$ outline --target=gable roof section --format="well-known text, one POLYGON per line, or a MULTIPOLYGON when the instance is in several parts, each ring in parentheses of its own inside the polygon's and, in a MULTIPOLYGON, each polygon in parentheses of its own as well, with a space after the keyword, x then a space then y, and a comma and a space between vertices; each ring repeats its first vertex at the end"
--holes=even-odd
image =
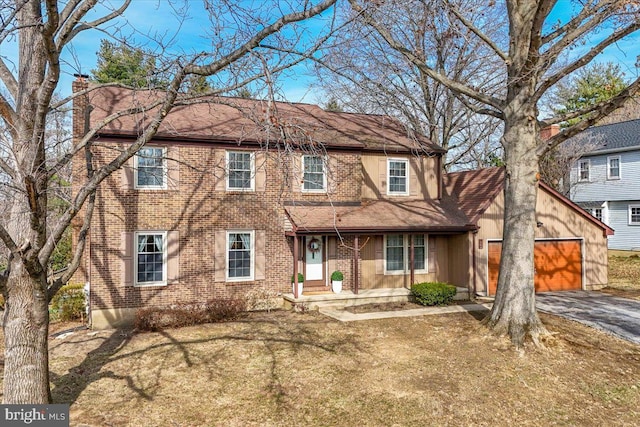
MULTIPOLYGON (((208 142, 222 142, 263 144, 275 144, 287 141, 294 145, 322 145, 326 147, 345 148, 392 153, 408 152, 445 153, 443 149, 422 136, 409 134, 399 121, 389 116, 328 112, 315 105, 298 103, 272 102, 239 98, 213 97, 212 96, 183 101, 174 107, 164 120, 155 139, 208 142)), ((143 108, 162 98, 162 92, 136 91, 115 87, 101 87, 89 93, 89 102, 93 107, 90 117, 91 125, 95 125, 110 115, 126 109, 135 108, 135 113, 115 119, 100 131, 101 136, 137 137, 150 121, 157 108, 143 108)))
POLYGON ((637 119, 588 128, 580 134, 572 139, 578 138, 583 139, 585 143, 592 143, 597 147, 584 155, 593 155, 602 154, 619 151, 626 151, 636 149, 640 149, 640 119, 637 119))
POLYGON ((447 194, 454 198, 459 208, 467 217, 470 223, 477 224, 480 217, 488 208, 497 195, 503 190, 505 173, 504 168, 498 167, 477 170, 448 173, 443 176, 443 195, 447 194))

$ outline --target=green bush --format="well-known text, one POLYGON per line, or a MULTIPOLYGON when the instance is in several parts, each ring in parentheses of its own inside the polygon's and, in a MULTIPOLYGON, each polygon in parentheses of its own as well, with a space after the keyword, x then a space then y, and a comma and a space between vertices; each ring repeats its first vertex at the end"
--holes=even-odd
POLYGON ((53 320, 69 321, 83 318, 85 311, 85 296, 83 286, 84 285, 76 283, 77 284, 67 284, 60 289, 53 298, 50 305, 50 313, 53 320))
POLYGON ((334 271, 331 276, 331 280, 334 281, 343 281, 343 273, 339 271, 334 271))
MULTIPOLYGON (((302 273, 298 273, 298 283, 300 283, 304 282, 304 277, 302 273)), ((295 281, 295 275, 292 275, 291 280, 292 283, 296 282, 295 281)))
POLYGON ((411 287, 411 291, 417 302, 425 306, 444 305, 450 304, 456 294, 456 290, 455 286, 446 283, 438 282, 427 282, 415 284, 411 287))

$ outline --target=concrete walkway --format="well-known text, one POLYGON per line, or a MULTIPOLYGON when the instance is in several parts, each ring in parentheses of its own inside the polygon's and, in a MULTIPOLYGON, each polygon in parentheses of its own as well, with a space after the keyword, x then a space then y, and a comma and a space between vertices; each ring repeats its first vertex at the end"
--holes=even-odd
POLYGON ((429 307, 407 310, 387 311, 381 312, 359 313, 351 313, 342 309, 338 309, 327 307, 319 308, 320 313, 343 322, 401 317, 407 317, 444 314, 461 312, 484 311, 490 310, 492 304, 477 304, 455 305, 439 307, 429 307))
POLYGON ((600 330, 631 342, 640 344, 640 301, 631 299, 616 297, 601 292, 569 291, 553 293, 541 293, 536 295, 537 306, 538 310, 570 319, 600 330))

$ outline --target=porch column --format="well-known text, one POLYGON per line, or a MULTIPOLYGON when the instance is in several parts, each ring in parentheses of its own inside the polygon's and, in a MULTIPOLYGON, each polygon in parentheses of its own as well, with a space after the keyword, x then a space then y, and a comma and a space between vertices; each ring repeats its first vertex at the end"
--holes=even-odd
POLYGON ((410 242, 409 243, 409 251, 410 259, 409 257, 410 267, 410 280, 409 289, 414 284, 415 280, 414 261, 415 257, 414 250, 414 242, 413 235, 410 234, 409 237, 410 242))
POLYGON ((353 270, 354 274, 354 294, 358 294, 359 290, 359 236, 355 234, 354 239, 354 266, 353 270))
POLYGON ((293 284, 294 282, 293 290, 293 294, 296 299, 299 297, 298 292, 298 259, 299 247, 298 236, 294 232, 293 239, 294 239, 293 244, 293 284))

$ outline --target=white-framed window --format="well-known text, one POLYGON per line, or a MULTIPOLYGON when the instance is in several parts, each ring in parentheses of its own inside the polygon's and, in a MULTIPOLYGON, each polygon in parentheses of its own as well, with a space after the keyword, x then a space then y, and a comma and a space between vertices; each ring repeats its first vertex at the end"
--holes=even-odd
POLYGON ((587 208, 589 209, 585 209, 585 210, 597 219, 601 221, 603 221, 603 209, 601 208, 587 208))
POLYGON ((409 195, 409 182, 408 178, 409 168, 409 163, 407 159, 388 159, 387 164, 387 177, 388 187, 387 194, 392 195, 409 195))
MULTIPOLYGON (((410 235, 406 234, 393 234, 384 236, 385 274, 405 274, 410 272, 410 235)), ((423 234, 413 234, 414 260, 414 272, 423 273, 427 271, 427 249, 426 244, 427 240, 427 236, 423 234)))
POLYGON ((226 189, 230 191, 253 191, 255 187, 255 157, 254 153, 243 151, 227 151, 226 154, 227 172, 226 189))
POLYGON ((326 170, 325 171, 326 159, 322 156, 304 155, 302 158, 303 182, 302 191, 307 192, 325 192, 327 187, 326 170))
POLYGON ((227 281, 246 281, 253 280, 254 276, 255 250, 255 235, 254 231, 240 230, 227 231, 226 270, 227 281))
POLYGON ((166 285, 167 269, 167 236, 166 232, 137 232, 135 235, 135 283, 138 286, 155 285, 166 285))
POLYGON ((135 188, 142 189, 165 189, 167 182, 166 153, 166 148, 158 147, 152 147, 148 146, 140 149, 134 157, 134 175, 135 188))
POLYGON ((613 180, 620 179, 621 173, 621 165, 620 156, 612 156, 607 158, 607 179, 613 180))
POLYGON ((629 225, 640 225, 640 205, 629 205, 628 209, 629 219, 629 225))
POLYGON ((589 158, 584 160, 580 160, 578 164, 578 177, 579 181, 590 181, 590 162, 589 158))

